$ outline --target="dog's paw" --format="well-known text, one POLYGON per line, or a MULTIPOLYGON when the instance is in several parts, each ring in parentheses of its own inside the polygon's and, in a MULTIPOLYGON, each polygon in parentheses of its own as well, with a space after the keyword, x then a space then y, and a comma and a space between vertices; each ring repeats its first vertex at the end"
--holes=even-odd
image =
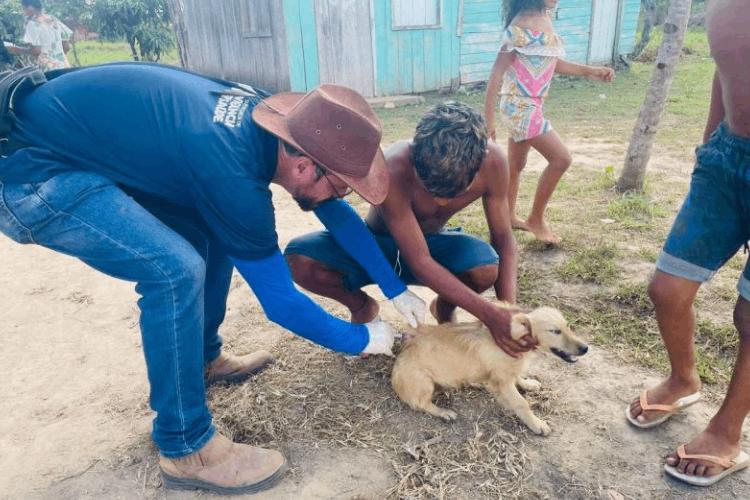
POLYGON ((546 422, 542 420, 537 418, 536 420, 529 425, 529 427, 535 434, 543 436, 548 436, 551 432, 551 428, 546 422))
POLYGON ((522 390, 528 392, 533 392, 537 391, 541 389, 541 383, 536 380, 528 378, 519 378, 517 381, 517 386, 522 390))
POLYGON ((451 410, 445 409, 441 409, 440 412, 439 417, 445 421, 446 422, 451 422, 457 419, 458 416, 457 413, 451 410))

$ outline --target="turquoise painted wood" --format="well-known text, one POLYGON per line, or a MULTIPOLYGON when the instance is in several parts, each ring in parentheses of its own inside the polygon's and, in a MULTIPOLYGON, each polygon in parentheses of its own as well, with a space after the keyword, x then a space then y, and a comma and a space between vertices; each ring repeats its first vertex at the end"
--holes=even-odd
MULTIPOLYGON (((641 9, 640 0, 621 0, 622 13, 618 41, 616 28, 617 0, 561 0, 554 17, 555 29, 564 40, 567 60, 584 63, 597 59, 607 63, 612 57, 602 57, 594 52, 598 50, 612 54, 616 46, 618 55, 628 54, 634 48, 638 21, 641 9), (592 38, 592 26, 595 2, 601 2, 605 9, 600 13, 602 24, 600 31, 604 31, 604 38, 597 40, 592 38)), ((462 84, 487 80, 499 48, 502 32, 501 0, 465 0, 463 32, 461 43, 460 70, 462 84)))
POLYGON ((599 64, 611 62, 613 60, 617 37, 618 17, 618 12, 621 6, 620 0, 595 0, 593 4, 593 8, 590 39, 589 62, 599 64))
MULTIPOLYGON (((459 27, 459 0, 441 0, 440 24, 436 27, 419 29, 393 29, 393 0, 371 0, 372 31, 374 68, 374 95, 384 95, 423 92, 453 85, 487 80, 499 47, 503 28, 501 0, 464 0, 463 21, 459 27)), ((606 31, 609 38, 620 36, 605 43, 619 54, 628 54, 634 47, 641 0, 561 0, 554 20, 555 28, 564 40, 568 60, 584 63, 591 61, 592 50, 602 47, 603 41, 592 39, 592 26, 595 2, 615 2, 621 8, 619 26, 613 32, 611 25, 606 31)), ((321 32, 316 23, 315 0, 283 0, 288 52, 290 88, 296 91, 306 91, 321 83, 320 48, 316 33, 321 32)))
POLYGON ((635 46, 638 21, 641 9, 641 4, 640 0, 624 0, 623 10, 621 18, 620 36, 618 49, 619 54, 627 54, 631 53, 635 46))
POLYGON ((439 26, 435 28, 415 29, 393 29, 393 0, 374 0, 372 3, 374 24, 375 70, 376 78, 375 95, 387 95, 422 92, 449 86, 459 75, 459 61, 460 39, 457 35, 458 0, 442 0, 439 26))
POLYGON ((502 5, 500 0, 464 0, 463 33, 461 38, 460 59, 460 76, 462 84, 484 81, 488 79, 493 64, 499 48, 503 30, 502 11, 502 5))
POLYGON ((557 32, 563 39, 565 46, 567 60, 582 63, 587 63, 589 54, 589 43, 591 31, 591 27, 593 0, 562 0, 558 5, 558 9, 555 14, 554 25, 557 32))
POLYGON ((290 79, 290 90, 302 92, 312 89, 320 83, 320 73, 319 69, 314 0, 284 0, 283 4, 287 41, 287 48, 290 79))

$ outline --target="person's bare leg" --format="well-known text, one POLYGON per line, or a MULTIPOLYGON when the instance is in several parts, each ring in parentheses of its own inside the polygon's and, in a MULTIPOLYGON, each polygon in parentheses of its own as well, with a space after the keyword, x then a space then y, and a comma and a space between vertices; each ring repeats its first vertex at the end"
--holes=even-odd
MULTIPOLYGON (((457 276, 461 281, 473 290, 480 293, 492 287, 497 279, 498 273, 498 268, 497 264, 488 264, 490 265, 479 266, 462 273, 457 276)), ((430 310, 438 323, 455 322, 455 305, 438 296, 430 306, 430 310)))
POLYGON ((366 323, 372 321, 379 315, 379 305, 374 299, 361 290, 352 291, 347 289, 344 285, 342 273, 306 256, 292 254, 286 256, 294 281, 308 291, 333 299, 347 307, 351 313, 351 322, 356 323, 366 323))
POLYGON ((541 154, 548 161, 548 165, 543 172, 539 180, 531 212, 525 222, 528 229, 541 241, 548 244, 559 244, 562 240, 549 227, 543 217, 548 203, 562 176, 569 167, 572 161, 570 153, 556 132, 553 130, 529 140, 529 144, 541 154))
MULTIPOLYGON (((647 391, 648 402, 652 404, 672 404, 681 398, 692 394, 700 389, 701 384, 697 371, 693 345, 695 326, 694 300, 701 283, 673 276, 657 270, 649 286, 649 294, 654 304, 660 332, 669 356, 671 367, 670 377, 647 391)), ((630 406, 631 416, 643 424, 665 415, 659 411, 643 411, 638 398, 630 406)))
MULTIPOLYGON (((739 351, 734 370, 727 394, 720 409, 711 420, 705 430, 686 445, 686 452, 690 454, 701 454, 732 458, 740 451, 742 435, 742 427, 745 419, 750 412, 750 303, 740 296, 734 311, 734 322, 740 337, 739 351)), ((689 475, 704 476, 712 476, 722 472, 722 468, 710 463, 697 460, 680 460, 675 453, 667 458, 668 465, 676 466, 679 471, 689 475)))
POLYGON ((528 141, 516 142, 510 137, 508 140, 508 154, 509 174, 508 195, 509 213, 511 217, 511 224, 514 229, 518 229, 527 230, 525 221, 516 214, 516 207, 518 194, 520 186, 520 175, 526 164, 529 151, 531 147, 528 141))

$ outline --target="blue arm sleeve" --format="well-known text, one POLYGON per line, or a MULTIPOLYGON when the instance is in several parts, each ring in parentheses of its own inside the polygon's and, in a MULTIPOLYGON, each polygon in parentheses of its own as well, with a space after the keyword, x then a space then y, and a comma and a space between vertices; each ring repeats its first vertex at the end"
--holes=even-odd
POLYGON ((251 261, 232 259, 233 263, 258 298, 268 318, 272 321, 302 337, 332 350, 349 354, 357 354, 362 352, 369 341, 369 334, 365 325, 348 323, 329 314, 295 287, 288 267, 278 248, 275 253, 269 257, 251 261))
POLYGON ((363 267, 374 282, 378 284, 383 293, 387 298, 391 299, 406 291, 406 287, 396 274, 387 261, 366 224, 346 201, 339 199, 332 199, 318 206, 315 210, 315 214, 330 232, 338 244, 343 248, 363 267))

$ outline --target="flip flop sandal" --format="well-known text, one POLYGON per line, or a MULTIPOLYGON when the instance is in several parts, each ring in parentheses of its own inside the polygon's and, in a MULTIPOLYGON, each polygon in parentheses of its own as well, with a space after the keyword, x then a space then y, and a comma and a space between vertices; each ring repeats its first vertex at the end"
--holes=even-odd
POLYGON ((673 405, 649 404, 647 398, 647 391, 644 390, 640 397, 640 406, 645 411, 657 411, 666 412, 663 416, 655 420, 645 423, 641 423, 635 418, 631 416, 630 409, 630 405, 626 406, 625 413, 627 420, 636 427, 644 429, 652 428, 661 424, 670 418, 676 413, 683 410, 699 401, 701 396, 700 391, 685 397, 678 399, 673 405))
POLYGON ((714 464, 724 468, 721 473, 711 476, 700 476, 688 475, 681 472, 675 467, 667 464, 664 465, 664 469, 667 474, 681 481, 694 486, 699 486, 703 487, 713 485, 727 476, 746 468, 750 465, 750 456, 742 450, 733 458, 720 457, 708 455, 695 454, 688 454, 685 449, 685 445, 678 446, 677 453, 678 457, 683 460, 687 459, 700 460, 714 464))

